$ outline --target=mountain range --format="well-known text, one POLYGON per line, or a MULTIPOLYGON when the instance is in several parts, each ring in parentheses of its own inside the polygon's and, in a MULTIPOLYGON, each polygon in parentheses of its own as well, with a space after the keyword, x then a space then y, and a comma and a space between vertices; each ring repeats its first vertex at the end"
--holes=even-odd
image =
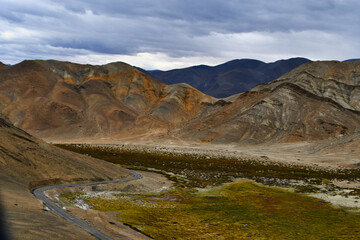
POLYGON ((209 66, 203 65, 165 71, 158 70, 145 72, 151 76, 167 84, 187 83, 195 88, 208 95, 219 98, 227 97, 239 93, 244 92, 259 84, 269 82, 277 78, 302 64, 309 62, 311 60, 304 58, 292 58, 285 60, 281 60, 271 63, 266 63, 258 60, 248 59, 233 60, 216 66, 209 66))
POLYGON ((16 126, 38 137, 51 140, 98 139, 140 141, 144 140, 164 142, 177 141, 217 144, 247 144, 269 142, 308 141, 330 139, 358 131, 360 126, 359 116, 360 106, 359 92, 360 61, 344 62, 329 61, 317 62, 308 62, 283 75, 275 81, 259 85, 246 92, 222 99, 209 96, 184 83, 168 85, 124 63, 117 62, 101 66, 83 65, 66 62, 52 61, 25 61, 18 64, 0 69, 0 111, 16 126))

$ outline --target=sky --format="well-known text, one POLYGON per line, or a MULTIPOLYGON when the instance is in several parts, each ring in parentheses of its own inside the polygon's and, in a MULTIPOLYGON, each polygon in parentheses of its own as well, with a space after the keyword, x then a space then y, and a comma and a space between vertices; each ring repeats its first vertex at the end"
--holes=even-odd
POLYGON ((203 64, 214 65, 234 59, 250 58, 268 62, 295 57, 304 57, 314 60, 342 60, 360 57, 360 1, 355 0, 178 0, 26 0, 0 0, 0 61, 7 64, 15 64, 26 59, 53 59, 88 64, 104 64, 116 61, 122 61, 149 70, 156 69, 165 70, 203 64))

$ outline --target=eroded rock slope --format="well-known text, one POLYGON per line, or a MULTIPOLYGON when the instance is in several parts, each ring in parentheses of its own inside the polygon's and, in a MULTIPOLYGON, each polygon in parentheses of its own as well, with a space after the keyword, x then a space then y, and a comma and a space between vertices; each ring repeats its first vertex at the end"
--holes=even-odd
POLYGON ((118 62, 100 66, 83 65, 56 61, 25 61, 16 65, 2 69, 0 73, 0 110, 3 115, 9 118, 14 125, 40 137, 52 137, 65 139, 98 136, 105 136, 111 134, 119 134, 124 137, 143 133, 149 129, 155 132, 162 131, 189 120, 198 115, 202 110, 202 103, 211 103, 217 100, 185 84, 178 84, 169 86, 145 74, 126 64, 118 62))
POLYGON ((247 92, 242 94, 232 103, 204 117, 193 119, 184 127, 173 132, 174 136, 195 141, 218 143, 231 143, 235 144, 247 143, 282 142, 307 141, 330 139, 356 132, 360 129, 360 114, 359 110, 360 98, 360 61, 352 62, 315 62, 307 63, 299 67, 268 84, 259 85, 247 92))

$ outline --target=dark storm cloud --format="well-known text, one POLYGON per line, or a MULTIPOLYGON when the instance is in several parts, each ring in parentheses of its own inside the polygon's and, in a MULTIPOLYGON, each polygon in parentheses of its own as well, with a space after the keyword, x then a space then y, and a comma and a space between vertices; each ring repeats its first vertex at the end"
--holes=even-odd
MULTIPOLYGON (((104 15, 115 17, 123 16, 132 17, 149 17, 162 19, 165 21, 181 21, 185 24, 190 24, 191 28, 204 27, 208 31, 228 31, 232 32, 255 31, 267 30, 270 31, 282 31, 308 29, 330 29, 337 28, 346 21, 358 19, 357 14, 357 10, 360 5, 358 1, 324 0, 311 1, 291 0, 275 0, 271 1, 261 0, 234 1, 234 0, 221 1, 217 0, 186 0, 176 1, 172 0, 162 1, 157 0, 149 1, 145 0, 121 1, 102 1, 100 5, 98 1, 80 1, 82 0, 68 1, 55 1, 63 4, 67 9, 79 13, 83 13, 87 10, 92 10, 95 14, 104 15)), ((194 31, 195 34, 199 31, 194 31)))
MULTIPOLYGON (((287 0, 228 0, 224 1, 216 0, 109 0, 105 1, 85 0, 47 0, 29 1, 3 0, 0 9, 0 54, 7 55, 12 58, 41 58, 56 57, 58 53, 79 54, 87 54, 91 53, 133 55, 141 52, 154 53, 162 53, 174 57, 207 56, 225 56, 224 48, 232 48, 240 53, 245 51, 239 48, 238 44, 253 43, 252 38, 261 45, 258 49, 272 47, 274 52, 284 51, 284 47, 275 43, 287 39, 285 43, 288 56, 297 52, 291 51, 292 47, 297 48, 302 47, 290 44, 301 35, 305 41, 304 46, 311 47, 309 38, 310 34, 316 34, 315 39, 328 39, 330 43, 338 40, 337 36, 341 36, 347 39, 346 45, 355 43, 360 35, 359 30, 360 19, 357 12, 360 6, 360 2, 352 0, 319 0, 315 1, 287 0), (34 49, 38 49, 39 54, 32 56, 34 49), (31 48, 32 52, 25 50, 31 48), (235 37, 239 42, 234 41, 235 37)), ((253 52, 258 51, 254 44, 253 48, 253 52)))
MULTIPOLYGON (((280 32, 309 30, 334 31, 344 32, 348 31, 346 25, 354 31, 351 25, 358 19, 355 5, 359 6, 358 1, 301 1, 297 0, 283 1, 213 1, 209 0, 153 1, 136 0, 132 1, 102 1, 100 5, 98 1, 55 1, 59 4, 63 4, 66 9, 82 15, 88 11, 92 11, 94 18, 104 16, 111 18, 106 27, 106 20, 87 26, 79 26, 88 31, 90 36, 93 29, 96 33, 100 28, 111 37, 119 36, 116 42, 100 35, 100 39, 88 39, 86 35, 81 41, 86 48, 93 51, 108 53, 109 48, 117 53, 128 53, 135 52, 142 48, 149 49, 171 51, 182 45, 191 45, 192 37, 207 35, 212 32, 223 33, 236 33, 258 31, 280 32), (92 42, 101 40, 102 44, 92 42)), ((188 49, 184 48, 182 52, 198 51, 198 46, 194 45, 194 49, 188 49)), ((64 46, 72 47, 70 42, 65 41, 64 46)), ((79 47, 78 43, 74 45, 75 49, 79 47)))

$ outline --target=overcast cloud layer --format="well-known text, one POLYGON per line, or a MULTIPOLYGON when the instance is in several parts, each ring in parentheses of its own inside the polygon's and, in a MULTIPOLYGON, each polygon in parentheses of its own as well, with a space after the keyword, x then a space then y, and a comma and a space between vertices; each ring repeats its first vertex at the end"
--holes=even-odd
POLYGON ((34 1, 0 0, 0 61, 12 64, 28 59, 50 59, 65 60, 82 63, 103 64, 114 61, 122 61, 148 69, 167 69, 200 64, 217 64, 237 58, 254 58, 268 62, 298 56, 305 57, 315 60, 341 60, 360 57, 360 16, 358 12, 360 1, 356 0, 230 0, 111 0, 104 1, 88 0, 38 0, 34 1))

